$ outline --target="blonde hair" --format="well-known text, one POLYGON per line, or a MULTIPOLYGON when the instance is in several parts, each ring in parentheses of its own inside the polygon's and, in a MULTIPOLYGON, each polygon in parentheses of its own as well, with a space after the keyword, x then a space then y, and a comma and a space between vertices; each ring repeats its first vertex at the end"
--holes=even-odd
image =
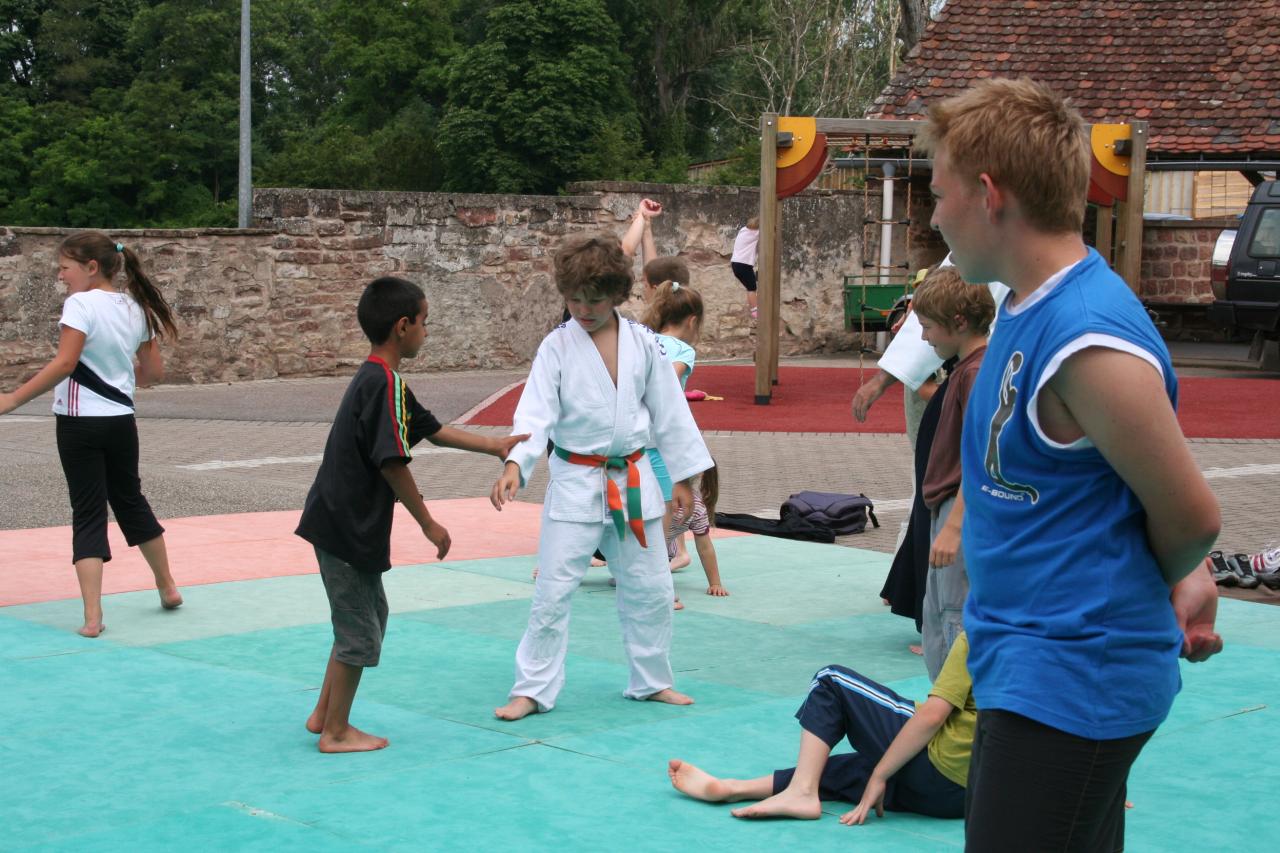
POLYGON ((1019 201, 1025 219, 1037 229, 1049 233, 1080 232, 1083 226, 1091 165, 1091 156, 1083 119, 1073 106, 1043 83, 1026 78, 981 80, 964 92, 933 105, 916 144, 919 149, 931 156, 944 146, 953 170, 967 181, 986 173, 997 186, 1007 190, 1019 201))
POLYGON ((644 324, 655 331, 660 332, 665 328, 679 324, 691 316, 696 317, 699 324, 703 321, 704 307, 701 295, 686 284, 670 281, 663 281, 655 290, 645 315, 644 324))
POLYGON ((912 307, 919 315, 943 326, 950 331, 954 331, 957 317, 967 320, 969 332, 986 336, 995 315, 995 305, 988 287, 983 284, 970 284, 965 282, 953 266, 932 270, 916 290, 912 302, 912 307))

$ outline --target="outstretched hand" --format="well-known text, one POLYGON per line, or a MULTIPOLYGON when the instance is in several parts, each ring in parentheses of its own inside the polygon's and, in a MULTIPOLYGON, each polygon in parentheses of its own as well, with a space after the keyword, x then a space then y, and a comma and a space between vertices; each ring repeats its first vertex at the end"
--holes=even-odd
POLYGON ((16 394, 10 393, 0 394, 0 415, 6 414, 17 408, 17 403, 16 394))
POLYGON ((531 434, 526 433, 498 438, 494 440, 494 444, 493 455, 505 461, 512 449, 518 444, 530 438, 531 434))
POLYGON ((1215 630, 1218 590, 1207 565, 1203 564, 1173 587, 1171 598, 1178 624, 1182 628, 1184 637, 1181 655, 1191 663, 1202 662, 1223 650, 1223 640, 1215 630))

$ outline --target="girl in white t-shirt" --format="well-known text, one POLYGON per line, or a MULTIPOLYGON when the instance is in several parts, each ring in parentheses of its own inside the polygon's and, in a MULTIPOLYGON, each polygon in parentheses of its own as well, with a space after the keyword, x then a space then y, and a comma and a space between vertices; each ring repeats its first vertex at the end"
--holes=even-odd
POLYGON ((757 261, 759 233, 757 218, 753 217, 739 231, 735 238, 730 268, 746 290, 749 310, 753 320, 757 314, 757 280, 755 268, 757 261))
POLYGON ((163 372, 157 337, 176 335, 172 311, 161 294, 144 273, 136 253, 100 232, 86 231, 69 236, 59 248, 58 277, 67 287, 57 354, 42 370, 12 393, 0 395, 0 414, 6 413, 53 388, 58 449, 72 504, 73 560, 84 602, 84 624, 78 633, 96 638, 103 630, 101 599, 103 564, 111 559, 107 535, 108 503, 129 545, 139 547, 153 572, 163 608, 174 609, 184 602, 170 573, 162 528, 141 492, 138 471, 138 442, 133 401, 134 385, 155 383, 163 372))

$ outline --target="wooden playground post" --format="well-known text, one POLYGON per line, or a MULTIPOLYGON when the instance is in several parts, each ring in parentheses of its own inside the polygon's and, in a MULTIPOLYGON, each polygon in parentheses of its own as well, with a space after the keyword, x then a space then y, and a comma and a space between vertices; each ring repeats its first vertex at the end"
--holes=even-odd
POLYGON ((1131 122, 1131 128, 1127 198, 1117 209, 1118 214, 1115 269, 1136 295, 1140 290, 1145 184, 1145 174, 1148 122, 1135 120, 1131 122))
POLYGON ((764 405, 770 402, 776 371, 778 344, 778 316, 780 277, 780 207, 777 195, 777 113, 765 113, 761 120, 761 134, 759 240, 758 262, 757 331, 755 366, 755 404, 764 405))

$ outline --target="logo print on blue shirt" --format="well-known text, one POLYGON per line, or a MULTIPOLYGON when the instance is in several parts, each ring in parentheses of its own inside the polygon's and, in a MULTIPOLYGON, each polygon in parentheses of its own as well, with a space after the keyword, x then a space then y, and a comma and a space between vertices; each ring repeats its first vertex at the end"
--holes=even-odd
POLYGON ((1006 366, 1001 381, 1000 404, 991 420, 985 462, 986 473, 1002 489, 992 489, 984 484, 982 490, 996 497, 1008 500, 1021 501, 1026 495, 1034 505, 1040 497, 1036 487, 1009 482, 1003 475, 1000 457, 999 442, 1002 431, 1016 410, 1018 391, 1012 379, 1023 368, 1024 356, 1021 351, 1015 351, 1006 366))

